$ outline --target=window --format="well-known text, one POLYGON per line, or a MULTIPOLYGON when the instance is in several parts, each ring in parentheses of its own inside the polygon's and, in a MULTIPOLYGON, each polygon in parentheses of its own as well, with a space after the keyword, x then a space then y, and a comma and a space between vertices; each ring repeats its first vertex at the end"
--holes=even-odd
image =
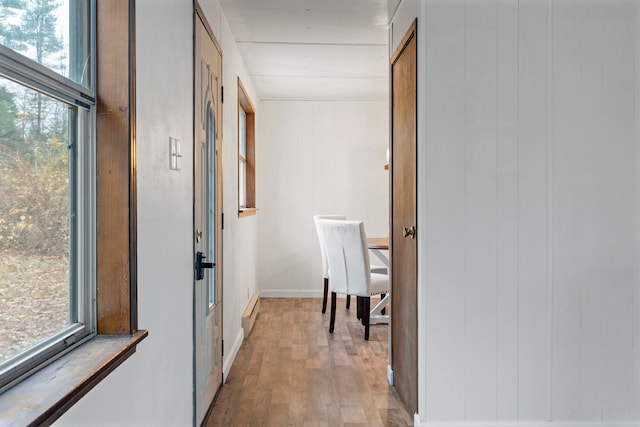
POLYGON ((238 188, 239 217, 255 214, 256 210, 255 197, 255 111, 251 102, 239 78, 238 79, 238 188))
POLYGON ((95 120, 94 67, 90 52, 94 51, 92 0, 7 0, 0 2, 0 392, 42 364, 94 334, 96 330, 95 297, 95 139, 94 124, 95 120))

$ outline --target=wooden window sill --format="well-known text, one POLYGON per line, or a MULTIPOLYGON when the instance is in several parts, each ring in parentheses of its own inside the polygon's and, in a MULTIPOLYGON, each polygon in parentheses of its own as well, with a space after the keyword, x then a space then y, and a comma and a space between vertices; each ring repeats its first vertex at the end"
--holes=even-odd
POLYGON ((240 208, 238 212, 238 217, 240 218, 254 215, 257 213, 258 209, 256 208, 240 208))
POLYGON ((0 395, 0 426, 31 426, 50 425, 96 385, 136 351, 136 345, 148 335, 147 330, 128 335, 98 335, 25 379, 0 395))

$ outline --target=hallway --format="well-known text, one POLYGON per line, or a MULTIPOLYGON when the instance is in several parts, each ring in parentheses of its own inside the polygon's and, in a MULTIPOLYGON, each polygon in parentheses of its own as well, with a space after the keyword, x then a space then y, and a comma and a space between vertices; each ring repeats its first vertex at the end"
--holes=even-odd
POLYGON ((320 311, 321 299, 261 299, 260 312, 253 330, 240 349, 228 377, 220 392, 206 426, 308 426, 410 426, 414 423, 386 379, 388 338, 386 326, 372 326, 369 342, 364 341, 362 327, 355 318, 355 303, 348 312, 344 307, 344 300, 339 298, 336 316, 336 328, 332 337, 328 332, 329 308, 324 316, 320 311))

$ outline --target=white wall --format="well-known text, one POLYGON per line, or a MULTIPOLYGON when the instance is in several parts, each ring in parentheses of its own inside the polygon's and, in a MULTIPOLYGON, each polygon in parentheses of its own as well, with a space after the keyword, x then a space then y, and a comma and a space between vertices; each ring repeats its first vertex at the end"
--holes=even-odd
POLYGON ((224 98, 223 145, 224 203, 225 215, 223 251, 224 262, 223 279, 224 290, 223 325, 225 344, 224 376, 226 377, 244 336, 241 324, 241 315, 251 295, 258 292, 257 269, 257 255, 258 241, 257 220, 255 216, 238 218, 238 101, 237 80, 239 76, 254 106, 256 117, 261 114, 261 105, 224 16, 221 17, 222 30, 223 70, 224 98))
MULTIPOLYGON (((82 399, 55 424, 67 426, 190 426, 193 418, 193 346, 192 342, 193 230, 192 208, 193 200, 192 152, 193 136, 193 9, 191 0, 136 0, 137 72, 138 274, 139 327, 149 330, 149 337, 140 344, 135 354, 82 399), (178 138, 182 145, 181 171, 169 171, 169 135, 178 138)), ((238 222, 235 213, 237 209, 237 139, 236 76, 240 75, 246 88, 252 93, 252 86, 224 18, 216 2, 206 1, 202 6, 223 50, 223 82, 225 86, 225 102, 223 108, 223 164, 225 225, 224 236, 224 336, 226 343, 224 365, 225 377, 242 338, 240 318, 247 300, 246 293, 256 292, 255 267, 256 238, 254 221, 238 222)))
MULTIPOLYGON (((403 39, 411 25, 418 15, 418 7, 423 4, 423 0, 401 0, 396 6, 392 14, 389 15, 389 54, 391 58, 403 39)), ((391 7, 392 3, 396 3, 396 0, 389 0, 389 6, 391 7)), ((392 12, 390 8, 388 12, 392 12)))
POLYGON ((384 170, 388 140, 388 102, 325 102, 263 101, 257 120, 258 131, 256 140, 257 196, 259 230, 258 277, 263 296, 311 296, 318 297, 322 295, 322 275, 321 260, 313 218, 313 214, 344 214, 350 219, 364 220, 368 236, 388 236, 388 172, 384 170))
POLYGON ((419 189, 420 218, 429 235, 420 242, 420 424, 432 426, 513 425, 527 421, 534 425, 640 425, 639 326, 639 218, 640 182, 637 125, 637 6, 633 1, 429 0, 419 3, 419 143, 421 147, 419 189))

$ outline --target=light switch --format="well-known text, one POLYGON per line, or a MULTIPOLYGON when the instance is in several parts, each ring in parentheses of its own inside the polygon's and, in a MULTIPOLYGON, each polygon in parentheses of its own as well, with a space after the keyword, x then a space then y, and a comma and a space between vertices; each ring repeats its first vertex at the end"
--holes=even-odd
POLYGON ((180 141, 174 137, 170 137, 170 170, 180 171, 180 158, 182 158, 180 141))

